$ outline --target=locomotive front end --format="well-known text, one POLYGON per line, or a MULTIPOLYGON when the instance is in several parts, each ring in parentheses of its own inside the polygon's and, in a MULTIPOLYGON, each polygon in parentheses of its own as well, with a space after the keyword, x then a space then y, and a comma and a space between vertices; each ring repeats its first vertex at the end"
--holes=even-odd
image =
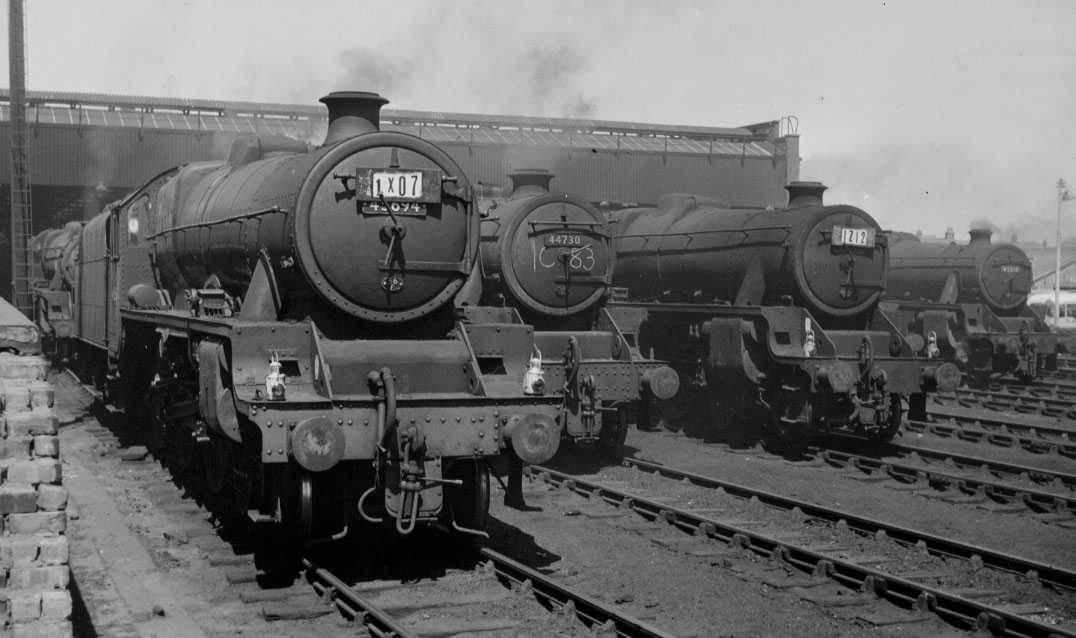
POLYGON ((972 289, 979 288, 984 302, 1001 317, 1015 315, 1024 307, 1033 285, 1032 264, 1026 253, 1016 246, 1009 244, 991 244, 991 231, 984 229, 971 229, 970 234, 971 238, 969 246, 976 255, 976 264, 975 275, 978 281, 968 281, 972 289))
POLYGON ((794 236, 797 244, 794 255, 799 258, 799 265, 793 269, 798 289, 805 298, 806 305, 820 315, 841 320, 860 317, 875 307, 883 293, 888 267, 888 242, 876 221, 862 209, 845 205, 823 205, 822 194, 826 187, 816 182, 794 182, 786 187, 789 193, 788 214, 808 216, 803 231, 794 236))
POLYGON ((628 423, 640 402, 651 398, 670 399, 679 388, 679 376, 664 362, 644 357, 626 338, 603 306, 609 297, 614 261, 611 226, 601 211, 580 196, 549 190, 553 174, 543 169, 520 169, 509 174, 513 187, 509 197, 483 202, 481 261, 483 277, 483 303, 493 306, 513 306, 525 321, 534 325, 535 360, 541 362, 545 385, 550 394, 563 398, 561 417, 564 435, 574 441, 596 441, 605 449, 617 454, 626 436, 628 423))
POLYGON ((580 196, 549 190, 552 173, 539 169, 521 169, 509 174, 514 189, 507 199, 493 202, 487 209, 482 224, 482 265, 490 294, 500 294, 517 305, 525 318, 538 324, 549 323, 548 318, 559 319, 591 313, 604 298, 611 280, 614 261, 608 225, 601 212, 580 196))
POLYGON ((946 359, 958 364, 970 383, 984 386, 993 375, 1013 375, 1025 380, 1035 379, 1042 368, 1054 369, 1059 343, 1047 325, 1027 307, 1026 301, 1032 286, 1032 264, 1024 251, 1012 244, 992 244, 990 228, 971 228, 968 244, 928 242, 909 235, 893 244, 891 266, 884 311, 915 343, 915 350, 933 359, 946 359))
POLYGON ((154 441, 193 434, 204 444, 192 454, 209 456, 207 483, 220 484, 219 458, 246 468, 239 492, 251 495, 251 506, 280 516, 306 537, 337 531, 351 523, 384 523, 403 535, 422 525, 441 524, 481 535, 489 503, 487 459, 510 453, 535 464, 551 459, 559 444, 558 399, 533 392, 526 379, 534 345, 534 329, 508 313, 477 310, 479 222, 468 176, 445 151, 430 141, 380 127, 380 108, 387 100, 370 92, 336 92, 322 99, 329 109, 328 133, 320 148, 281 138, 240 139, 226 161, 191 164, 161 174, 112 212, 128 230, 116 286, 132 306, 124 309, 123 363, 129 396, 150 395, 146 416, 154 441), (198 398, 198 418, 174 420, 170 408, 198 398))
POLYGON ((379 131, 379 108, 388 101, 375 94, 356 92, 335 92, 322 99, 331 113, 325 152, 310 169, 297 195, 294 231, 298 266, 317 292, 327 301, 361 320, 379 323, 398 323, 424 317, 449 302, 463 285, 472 269, 478 248, 477 217, 472 214, 471 187, 464 173, 442 149, 421 139, 391 131, 379 131))

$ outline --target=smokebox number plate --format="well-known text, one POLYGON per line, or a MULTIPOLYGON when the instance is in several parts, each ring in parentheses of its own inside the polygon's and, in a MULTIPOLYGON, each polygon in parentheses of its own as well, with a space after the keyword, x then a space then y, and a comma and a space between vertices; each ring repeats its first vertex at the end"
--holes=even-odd
POLYGON ((421 201, 423 193, 423 177, 420 171, 373 171, 370 184, 371 190, 370 195, 375 198, 383 197, 402 200, 421 201))
POLYGON ((570 232, 555 232, 545 236, 544 245, 548 247, 583 247, 586 238, 582 234, 570 232))
POLYGON ((427 215, 427 205, 440 203, 441 193, 441 173, 435 170, 380 168, 359 168, 355 175, 355 189, 363 214, 396 214, 422 216, 427 215))
POLYGON ((849 246, 871 248, 875 247, 875 230, 872 228, 851 228, 838 226, 834 226, 833 230, 832 243, 833 246, 849 246))

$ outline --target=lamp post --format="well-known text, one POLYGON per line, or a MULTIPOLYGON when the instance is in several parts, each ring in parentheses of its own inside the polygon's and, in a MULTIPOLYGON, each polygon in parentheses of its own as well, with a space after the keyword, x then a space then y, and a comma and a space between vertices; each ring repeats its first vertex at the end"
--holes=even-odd
POLYGON ((1059 179, 1056 185, 1058 191, 1057 206, 1056 247, 1055 277, 1054 292, 1054 309, 1055 329, 1059 327, 1060 323, 1060 298, 1061 276, 1061 252, 1062 232, 1061 228, 1062 216, 1062 206, 1063 202, 1074 199, 1067 189, 1067 185, 1064 179, 1059 179))

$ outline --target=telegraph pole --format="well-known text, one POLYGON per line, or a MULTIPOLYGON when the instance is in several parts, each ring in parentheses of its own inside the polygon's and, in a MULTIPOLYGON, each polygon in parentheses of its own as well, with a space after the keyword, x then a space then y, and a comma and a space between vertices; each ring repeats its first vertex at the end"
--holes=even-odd
POLYGON ((1054 308, 1055 328, 1060 325, 1060 299, 1061 277, 1061 254, 1062 232, 1062 206, 1063 202, 1073 199, 1067 188, 1067 185, 1064 179, 1059 179, 1056 186, 1058 192, 1057 199, 1056 251, 1055 277, 1054 292, 1054 308))
POLYGON ((28 316, 32 311, 29 287, 30 270, 27 255, 27 246, 31 230, 30 171, 29 162, 29 141, 26 118, 26 78, 23 0, 9 0, 9 69, 11 137, 10 214, 11 277, 11 301, 16 308, 28 316))

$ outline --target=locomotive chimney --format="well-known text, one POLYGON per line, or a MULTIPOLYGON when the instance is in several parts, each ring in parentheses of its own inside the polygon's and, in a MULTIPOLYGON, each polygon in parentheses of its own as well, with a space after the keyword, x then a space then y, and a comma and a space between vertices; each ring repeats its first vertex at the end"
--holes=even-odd
POLYGON ((806 206, 821 206, 823 203, 822 193, 828 188, 820 182, 794 181, 786 185, 785 187, 789 195, 788 208, 792 208, 806 206))
POLYGON ((989 244, 990 242, 991 244, 992 230, 988 228, 973 228, 969 230, 970 240, 969 244, 974 244, 982 242, 989 244))
POLYGON ((550 187, 550 183, 554 176, 550 171, 543 169, 518 169, 508 174, 512 182, 513 190, 510 197, 514 197, 530 196, 549 192, 550 187))
POLYGON ((379 130, 380 124, 380 108, 389 101, 376 93, 360 91, 335 91, 318 100, 327 106, 329 123, 327 133, 323 145, 328 145, 354 136, 379 130))

